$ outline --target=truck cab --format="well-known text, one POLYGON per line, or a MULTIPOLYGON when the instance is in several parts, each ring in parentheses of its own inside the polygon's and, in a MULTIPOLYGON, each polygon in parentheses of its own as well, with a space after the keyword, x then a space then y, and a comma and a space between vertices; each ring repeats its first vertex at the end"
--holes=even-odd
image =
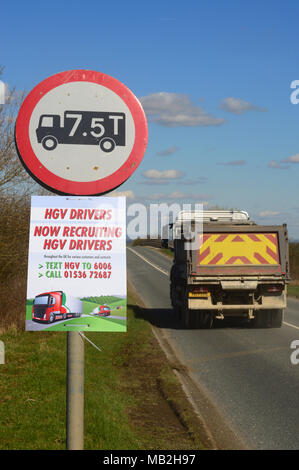
POLYGON ((62 294, 59 292, 51 292, 47 293, 42 293, 35 297, 32 309, 32 320, 36 321, 40 321, 49 323, 53 323, 55 320, 67 318, 67 312, 66 308, 62 304, 62 294))
POLYGON ((78 299, 69 295, 62 291, 50 291, 52 292, 47 292, 37 295, 34 300, 32 310, 32 321, 38 321, 52 323, 57 320, 65 320, 68 318, 77 318, 81 316, 82 312, 82 302, 78 299))
POLYGON ((101 305, 99 308, 99 315, 104 316, 110 316, 111 312, 110 307, 106 305, 101 305))

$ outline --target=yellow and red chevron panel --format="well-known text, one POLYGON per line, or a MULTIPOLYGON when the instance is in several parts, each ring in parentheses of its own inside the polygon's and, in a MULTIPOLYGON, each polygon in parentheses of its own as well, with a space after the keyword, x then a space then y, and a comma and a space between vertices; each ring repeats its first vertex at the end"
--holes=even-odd
POLYGON ((280 263, 277 233, 207 233, 200 236, 200 240, 202 243, 198 255, 198 264, 207 266, 218 265, 247 265, 277 265, 280 263))

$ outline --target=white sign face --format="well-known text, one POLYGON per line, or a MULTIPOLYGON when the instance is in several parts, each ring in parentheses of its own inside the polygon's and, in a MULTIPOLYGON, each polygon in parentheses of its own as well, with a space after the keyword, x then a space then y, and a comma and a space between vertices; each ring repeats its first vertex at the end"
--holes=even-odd
POLYGON ((72 82, 55 87, 39 101, 32 114, 29 126, 29 137, 34 153, 39 156, 40 162, 51 172, 62 178, 66 177, 70 180, 76 182, 93 182, 111 175, 125 163, 132 150, 135 138, 135 128, 133 118, 127 106, 117 94, 99 84, 82 82, 72 82))
POLYGON ((26 330, 69 331, 126 331, 126 214, 124 197, 79 198, 73 197, 33 196, 31 202, 31 215, 28 272, 26 313, 26 330))
POLYGON ((139 101, 127 87, 117 80, 99 72, 76 70, 75 71, 63 72, 48 78, 35 87, 26 98, 18 114, 15 136, 17 149, 22 162, 29 173, 43 185, 59 193, 78 195, 92 195, 103 194, 117 187, 130 177, 142 160, 147 143, 147 125, 145 115, 139 101))

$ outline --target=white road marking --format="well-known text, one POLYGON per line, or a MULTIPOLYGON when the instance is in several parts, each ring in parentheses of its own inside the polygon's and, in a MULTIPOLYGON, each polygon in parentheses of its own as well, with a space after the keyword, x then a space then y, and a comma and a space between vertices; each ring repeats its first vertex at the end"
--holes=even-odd
POLYGON ((144 261, 150 265, 164 274, 164 275, 169 276, 169 272, 166 271, 156 265, 152 263, 144 257, 131 248, 129 246, 128 249, 133 252, 136 256, 138 256, 144 261))
POLYGON ((296 326, 292 324, 285 322, 282 323, 288 326, 292 327, 299 330, 299 327, 296 326))
MULTIPOLYGON (((156 265, 152 263, 144 257, 131 248, 129 246, 128 249, 134 253, 134 254, 138 256, 147 263, 158 270, 164 274, 168 276, 170 274, 156 265)), ((285 322, 282 323, 288 326, 292 327, 299 330, 299 327, 289 323, 285 322)))

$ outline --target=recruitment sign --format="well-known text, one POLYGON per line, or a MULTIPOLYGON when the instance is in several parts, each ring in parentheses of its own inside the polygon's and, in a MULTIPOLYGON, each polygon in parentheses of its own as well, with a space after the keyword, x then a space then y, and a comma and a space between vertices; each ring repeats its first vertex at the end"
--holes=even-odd
POLYGON ((126 214, 124 197, 76 197, 32 196, 30 230, 26 315, 26 330, 69 331, 126 331, 126 214))

